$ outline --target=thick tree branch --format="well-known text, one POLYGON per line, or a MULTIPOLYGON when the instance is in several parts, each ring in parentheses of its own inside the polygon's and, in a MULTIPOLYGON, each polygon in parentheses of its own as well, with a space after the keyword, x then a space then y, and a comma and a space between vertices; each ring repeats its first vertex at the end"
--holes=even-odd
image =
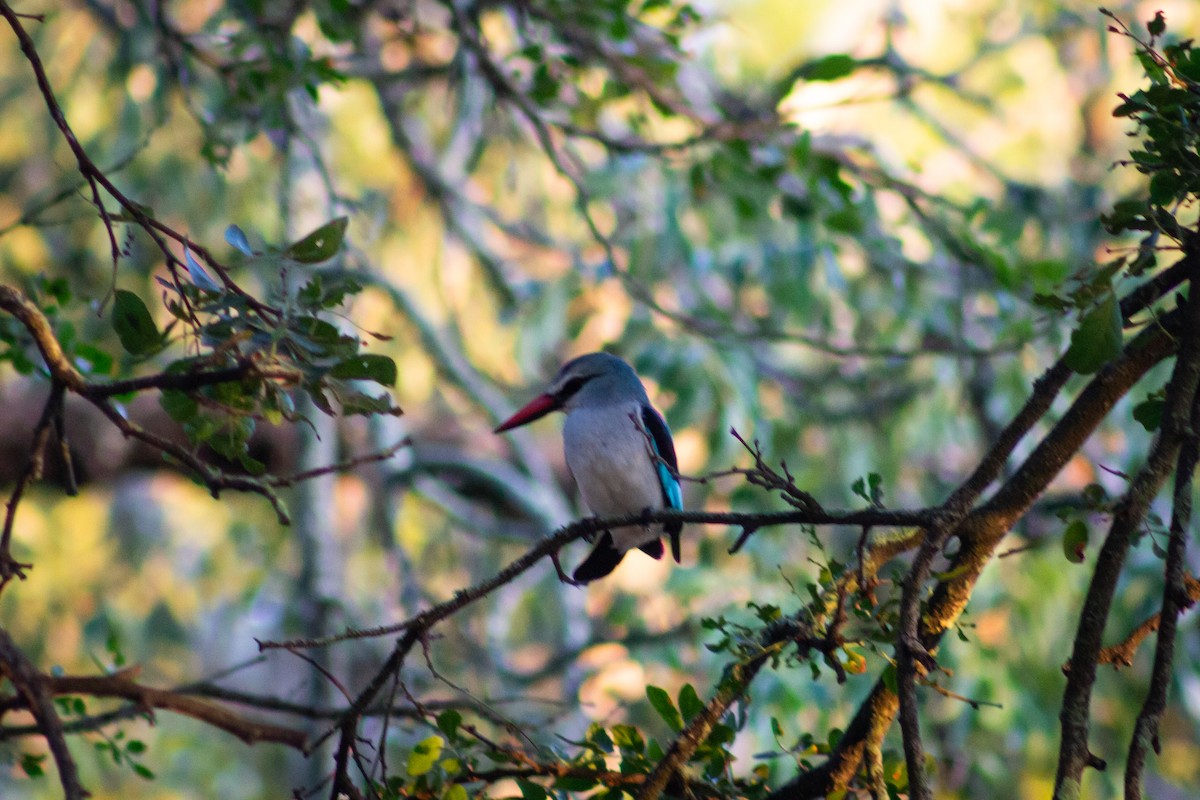
POLYGON ((1055 790, 1055 800, 1070 800, 1079 796, 1084 769, 1101 764, 1087 747, 1090 702, 1105 625, 1129 545, 1147 510, 1176 461, 1183 437, 1188 434, 1191 412, 1200 380, 1200 296, 1196 295, 1194 271, 1191 295, 1183 304, 1180 349, 1168 387, 1160 429, 1145 464, 1116 508, 1109 531, 1099 554, 1082 611, 1072 654, 1060 717, 1062 736, 1055 790))
POLYGON ((111 675, 89 676, 41 676, 40 681, 47 691, 55 695, 82 695, 125 699, 134 703, 144 712, 154 709, 163 709, 193 718, 232 734, 247 744, 270 742, 281 744, 303 752, 307 752, 305 733, 300 730, 249 720, 217 705, 180 692, 149 687, 135 682, 125 672, 111 675))
POLYGON ((1125 776, 1125 800, 1139 800, 1142 796, 1142 779, 1148 747, 1152 747, 1157 754, 1160 750, 1158 736, 1159 722, 1166 707, 1171 680, 1178 617, 1183 609, 1194 602, 1188 591, 1186 568, 1186 552, 1192 513, 1192 483, 1200 453, 1198 433, 1200 429, 1200 403, 1193 401, 1189 428, 1184 435, 1176 467, 1173 507, 1166 558, 1163 593, 1154 662, 1146 698, 1137 719, 1130 743, 1125 776))
MULTIPOLYGON (((918 640, 919 597, 933 560, 957 525, 945 527, 925 539, 905 580, 901 609, 900 637, 897 646, 899 705, 911 791, 916 798, 928 798, 930 791, 925 781, 923 749, 920 742, 916 689, 918 679, 930 666, 928 654, 918 640)), ((982 492, 1000 473, 1015 447, 1028 431, 1049 409, 1053 401, 1072 373, 1061 359, 1038 380, 1028 401, 1003 431, 969 478, 948 499, 942 508, 949 517, 964 514, 982 492)), ((1184 279, 1189 261, 1186 259, 1159 274, 1126 297, 1121 305, 1123 317, 1128 318, 1178 285, 1184 279)))
MULTIPOLYGON (((952 533, 962 543, 928 601, 921 619, 920 644, 927 652, 933 652, 945 631, 951 628, 966 606, 977 579, 1007 533, 1113 407, 1150 368, 1173 353, 1180 319, 1178 312, 1171 312, 1129 342, 1120 356, 1104 368, 1086 386, 1066 413, 992 498, 966 516, 952 533)), ((859 708, 827 762, 805 772, 770 795, 775 800, 822 797, 832 791, 846 787, 855 774, 866 749, 880 744, 898 709, 897 695, 880 679, 859 708)), ((980 491, 991 481, 981 473, 978 479, 968 479, 980 491)), ((1027 409, 1050 404, 1043 398, 1030 398, 1027 409)), ((1056 374, 1045 390, 1056 392, 1060 386, 1056 374)), ((1036 419, 1033 410, 1027 415, 1020 414, 1031 427, 1036 419)), ((1002 439, 1014 445, 1017 438, 1002 435, 1002 439)), ((989 462, 1003 465, 998 458, 989 462)))

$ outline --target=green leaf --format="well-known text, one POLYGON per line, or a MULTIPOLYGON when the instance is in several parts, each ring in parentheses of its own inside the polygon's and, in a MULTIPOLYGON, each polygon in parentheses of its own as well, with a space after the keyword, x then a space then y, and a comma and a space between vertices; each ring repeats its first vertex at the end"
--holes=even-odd
POLYGON ((1159 428, 1165 403, 1163 399, 1152 397, 1136 405, 1132 412, 1132 417, 1148 431, 1153 432, 1159 428))
POLYGON ((800 76, 810 81, 833 81, 849 75, 853 72, 857 65, 857 60, 847 54, 832 54, 803 66, 800 76))
POLYGON ((147 355, 161 348, 163 338, 156 326, 146 306, 139 296, 126 290, 117 290, 111 320, 111 324, 119 339, 123 348, 129 353, 136 356, 147 355))
POLYGON ((1180 199, 1188 193, 1187 181, 1185 177, 1173 171, 1167 170, 1162 170, 1154 173, 1151 177, 1149 185, 1149 194, 1152 203, 1162 206, 1172 204, 1176 199, 1180 199))
POLYGON ((1082 563, 1085 558, 1085 552, 1089 536, 1088 527, 1084 521, 1077 519, 1069 524, 1064 532, 1062 543, 1063 552, 1069 562, 1076 563, 1082 563))
POLYGON ((640 733, 637 728, 630 725, 622 724, 613 725, 612 732, 612 737, 618 748, 624 751, 626 750, 638 753, 644 752, 645 747, 645 743, 640 733))
POLYGON ((570 792, 584 792, 594 788, 597 784, 597 780, 590 778, 579 776, 564 776, 557 779, 553 785, 555 789, 561 789, 570 792))
POLYGON ((332 277, 314 274, 297 294, 297 301, 304 307, 314 309, 329 309, 341 305, 347 295, 353 295, 362 291, 362 285, 350 276, 332 277))
POLYGON ((689 682, 681 688, 678 698, 678 705, 683 718, 687 722, 689 722, 704 709, 704 704, 699 697, 694 687, 689 682))
POLYGON ((551 73, 545 62, 540 62, 534 70, 532 84, 529 91, 531 99, 536 103, 543 105, 557 98, 560 88, 560 83, 551 73))
POLYGON ((862 219, 858 212, 853 208, 848 207, 834 212, 825 217, 825 223, 832 231, 853 235, 861 232, 864 227, 862 219))
POLYGON ((88 365, 86 371, 92 375, 111 375, 114 362, 113 357, 107 352, 85 342, 78 342, 74 348, 77 364, 81 360, 88 365))
POLYGON ((453 784, 447 788, 442 797, 442 800, 468 800, 468 794, 466 789, 460 784, 453 784))
POLYGON ((41 765, 46 758, 45 754, 36 755, 29 753, 22 753, 20 761, 20 766, 27 776, 31 778, 43 777, 45 773, 44 769, 41 765))
POLYGON ((1072 333, 1070 345, 1065 355, 1066 365, 1077 373, 1086 374, 1094 373, 1119 354, 1123 342, 1121 313, 1115 294, 1110 289, 1102 301, 1082 318, 1076 330, 1072 333))
POLYGON ((589 727, 586 738, 586 742, 594 748, 604 753, 612 753, 613 749, 613 743, 606 730, 599 723, 592 723, 589 727))
POLYGON ((884 669, 881 675, 881 680, 886 688, 894 694, 898 694, 898 680, 896 667, 893 663, 884 669))
POLYGON ((194 398, 181 391, 168 389, 161 392, 159 398, 159 404, 175 422, 183 424, 192 421, 198 413, 198 403, 194 398))
POLYGON ((291 245, 285 250, 284 255, 301 263, 318 263, 332 258, 340 249, 348 223, 348 217, 339 217, 327 223, 291 245))
POLYGON ((461 713, 454 709, 449 709, 439 714, 436 721, 437 726, 446 736, 449 741, 454 741, 457 735, 457 731, 462 721, 462 717, 461 713))
POLYGON ((1159 37, 1164 33, 1166 28, 1164 15, 1162 11, 1157 11, 1154 18, 1147 23, 1147 29, 1152 37, 1159 37))
POLYGON ((397 368, 393 358, 376 354, 360 354, 342 361, 335 365, 330 373, 334 378, 370 380, 385 386, 394 386, 397 379, 397 368))
POLYGON ((523 800, 546 800, 547 796, 546 790, 541 786, 528 780, 518 778, 516 781, 522 795, 523 800))
POLYGON ((680 732, 683 728, 683 722, 679 712, 666 691, 660 687, 649 685, 646 690, 647 699, 659 715, 674 732, 680 732))
POLYGON ((410 776, 414 777, 422 775, 430 771, 436 763, 441 753, 444 743, 442 737, 434 735, 427 738, 415 746, 409 756, 407 764, 407 771, 410 776))
POLYGON ((355 355, 359 343, 357 338, 343 335, 337 327, 327 321, 311 316, 303 316, 292 321, 287 334, 287 341, 306 351, 315 358, 327 358, 341 360, 349 358, 355 355))
POLYGON ((154 780, 156 776, 154 772, 142 764, 134 763, 132 766, 133 771, 140 777, 146 780, 154 780))

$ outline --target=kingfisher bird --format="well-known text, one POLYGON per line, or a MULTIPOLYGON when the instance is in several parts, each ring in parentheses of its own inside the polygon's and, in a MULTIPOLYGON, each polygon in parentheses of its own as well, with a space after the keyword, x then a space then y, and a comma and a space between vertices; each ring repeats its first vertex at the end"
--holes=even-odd
MULTIPOLYGON (((588 508, 599 517, 616 516, 666 508, 682 510, 682 495, 673 440, 667 423, 650 402, 642 382, 629 364, 615 355, 599 352, 577 357, 563 365, 547 389, 494 429, 497 434, 524 425, 558 409, 566 412, 563 440, 566 462, 588 508)), ((573 580, 581 585, 608 575, 634 546, 656 559, 663 557, 662 532, 668 535, 674 560, 679 563, 682 522, 672 521, 659 526, 632 525, 602 532, 589 556, 574 570, 573 580)))

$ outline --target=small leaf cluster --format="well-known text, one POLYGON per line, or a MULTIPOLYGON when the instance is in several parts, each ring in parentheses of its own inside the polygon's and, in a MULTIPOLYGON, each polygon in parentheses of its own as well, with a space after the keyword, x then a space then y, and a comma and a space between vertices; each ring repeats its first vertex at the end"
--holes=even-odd
MULTIPOLYGON (((195 114, 205 137, 200 154, 214 166, 226 166, 235 148, 263 132, 292 129, 294 96, 301 91, 315 102, 323 85, 341 86, 348 78, 329 55, 315 53, 306 41, 288 32, 300 7, 293 9, 282 6, 267 8, 260 2, 244 4, 228 4, 224 11, 207 20, 216 35, 210 41, 222 43, 222 47, 203 52, 193 48, 184 50, 197 55, 201 63, 216 64, 221 80, 202 84, 208 95, 200 95, 204 113, 195 114)), ((331 42, 344 41, 354 28, 348 2, 313 3, 321 29, 331 42)))
MULTIPOLYGON (((96 738, 92 745, 97 754, 119 767, 127 767, 144 780, 155 780, 155 773, 141 762, 147 751, 147 745, 142 740, 128 737, 125 731, 119 729, 111 735, 106 734, 101 728, 94 731, 96 738)), ((80 696, 61 696, 53 698, 59 714, 65 719, 73 716, 84 717, 88 712, 86 701, 80 696)), ((41 758, 25 755, 22 759, 21 766, 30 777, 36 777, 42 775, 41 758)))
MULTIPOLYGON (((730 654, 741 663, 764 656, 769 657, 771 667, 808 665, 814 681, 820 679, 822 664, 831 670, 840 682, 848 674, 863 674, 870 668, 864 648, 882 659, 889 659, 885 652, 894 642, 894 632, 898 619, 898 597, 888 595, 881 599, 875 596, 874 583, 850 592, 859 577, 849 565, 829 556, 815 530, 809 526, 805 531, 813 546, 815 555, 808 560, 816 569, 815 578, 804 582, 802 589, 793 586, 793 592, 802 602, 797 610, 786 614, 779 606, 751 601, 747 605, 755 620, 748 624, 723 617, 702 619, 702 628, 719 632, 722 638, 705 646, 713 652, 730 654)), ((882 500, 882 490, 876 475, 855 482, 855 492, 874 502, 882 500)))
MULTIPOLYGON (((1109 30, 1134 40, 1149 86, 1130 95, 1122 94, 1113 116, 1134 120, 1137 128, 1129 135, 1139 137, 1142 145, 1119 165, 1130 166, 1149 178, 1145 195, 1119 201, 1102 220, 1109 234, 1138 236, 1138 244, 1132 251, 1106 263, 1074 273, 1058 292, 1035 295, 1034 302, 1057 312, 1075 310, 1079 316, 1065 358, 1068 367, 1082 374, 1094 373, 1118 355, 1123 345, 1123 323, 1115 286, 1122 277, 1136 277, 1157 266, 1158 253, 1166 249, 1175 250, 1191 236, 1188 229, 1195 221, 1195 203, 1200 194, 1200 58, 1191 39, 1158 47, 1167 27, 1161 11, 1147 25, 1149 40, 1140 39, 1109 11, 1101 11, 1114 21, 1109 30), (1190 213, 1190 223, 1180 215, 1190 213)), ((1146 406, 1137 420, 1145 426, 1156 414, 1146 406)))
MULTIPOLYGON (((790 745, 785 743, 786 732, 783 725, 777 717, 771 717, 770 722, 772 735, 778 749, 754 754, 755 758, 766 761, 786 756, 792 757, 800 769, 807 770, 815 766, 812 756, 823 758, 831 754, 842 739, 844 732, 841 728, 831 728, 823 738, 818 738, 807 732, 802 734, 790 745)), ((903 752, 894 748, 885 748, 882 752, 882 771, 883 781, 889 800, 900 800, 907 797, 908 781, 907 767, 903 752)), ((882 680, 895 692, 896 675, 894 666, 889 666, 882 675, 882 680)), ((827 796, 835 800, 859 796, 851 789, 831 793, 827 796)))
POLYGON ((414 744, 405 756, 405 775, 393 775, 373 788, 385 799, 407 797, 440 797, 446 800, 466 800, 467 791, 459 781, 478 767, 477 742, 461 734, 459 730, 463 719, 460 712, 450 709, 436 717, 436 724, 441 734, 433 734, 414 744))
POLYGON ((1167 209, 1178 203, 1192 203, 1200 192, 1200 157, 1196 148, 1200 143, 1200 56, 1190 39, 1156 48, 1157 43, 1166 33, 1165 19, 1161 11, 1146 25, 1151 38, 1145 42, 1135 39, 1139 46, 1137 56, 1151 85, 1130 95, 1121 95, 1122 102, 1114 111, 1114 116, 1131 118, 1136 121, 1142 148, 1130 151, 1131 162, 1139 172, 1149 176, 1149 204, 1167 209))
MULTIPOLYGON (((565 740, 568 746, 540 746, 535 755, 498 746, 482 736, 455 710, 446 710, 436 717, 437 732, 411 745, 403 754, 404 775, 394 775, 373 786, 383 798, 440 798, 444 800, 464 800, 468 797, 491 797, 490 786, 507 778, 515 781, 524 800, 573 797, 582 792, 600 791, 592 797, 618 799, 638 783, 637 776, 647 776, 664 757, 664 744, 630 724, 591 724, 580 740, 565 740)), ((755 798, 764 793, 765 769, 751 781, 734 780, 729 773, 734 757, 728 748, 744 720, 729 714, 709 734, 689 759, 688 779, 707 782, 723 796, 755 798)), ((693 686, 685 684, 674 701, 661 687, 648 686, 646 699, 675 735, 705 707, 693 686)))
MULTIPOLYGON (((675 113, 657 92, 642 92, 648 85, 668 85, 675 79, 682 53, 681 38, 700 16, 691 4, 657 0, 630 3, 625 0, 600 0, 592 3, 575 0, 556 0, 541 4, 520 29, 521 41, 505 61, 517 88, 539 107, 568 113, 575 124, 595 127, 602 112, 609 111, 614 102, 641 94, 659 113, 669 116, 675 113), (576 33, 565 42, 560 32, 566 20, 576 33), (598 73, 605 77, 597 84, 584 79, 598 73), (654 24, 643 21, 652 17, 654 24)), ((627 120, 636 129, 647 120, 644 112, 632 111, 627 120)))
POLYGON ((118 730, 111 737, 100 732, 100 740, 94 742, 94 747, 99 754, 109 757, 115 765, 127 767, 140 777, 146 780, 155 780, 155 773, 140 761, 147 749, 143 741, 136 739, 127 739, 124 731, 118 730))
MULTIPOLYGON (((692 754, 689 762, 698 768, 705 779, 731 790, 735 788, 729 778, 729 769, 735 757, 728 749, 746 720, 745 716, 727 713, 722 720, 714 725, 709 733, 692 754)), ((666 690, 652 685, 647 687, 647 700, 673 733, 678 734, 704 710, 704 704, 691 684, 684 684, 674 702, 666 690)), ((755 771, 752 783, 738 783, 739 794, 753 796, 756 790, 763 788, 756 783, 768 777, 767 771, 755 771)), ((661 759, 662 747, 656 740, 650 739, 645 749, 655 764, 661 759)))
POLYGON ((332 259, 341 248, 348 220, 341 216, 279 250, 254 251, 242 229, 230 225, 225 239, 242 255, 245 269, 260 277, 279 275, 279 284, 273 292, 283 298, 277 307, 266 305, 231 282, 216 281, 187 247, 183 256, 188 281, 159 279, 165 306, 174 319, 161 331, 138 293, 118 289, 110 321, 123 347, 136 360, 156 355, 175 341, 174 330, 183 330, 182 340, 191 352, 166 364, 165 376, 192 376, 222 370, 234 370, 235 379, 203 383, 195 388, 168 388, 160 393, 160 406, 181 426, 194 444, 207 446, 219 456, 256 475, 265 467, 247 454, 247 444, 260 419, 274 424, 303 420, 295 405, 293 390, 306 392, 316 407, 327 414, 400 414, 389 395, 369 393, 360 388, 361 381, 392 387, 398 378, 394 361, 385 355, 360 353, 361 339, 346 333, 329 318, 349 298, 363 289, 352 276, 337 272, 323 273, 312 266, 332 259))
POLYGON ((873 507, 882 508, 884 494, 882 486, 882 477, 879 473, 871 472, 865 478, 861 477, 855 480, 851 487, 852 493, 861 498, 873 507))
POLYGON ((1073 332, 1065 358, 1068 367, 1081 374, 1095 373, 1119 353, 1123 343, 1123 320, 1120 309, 1115 282, 1127 265, 1127 258, 1121 257, 1097 266, 1089 265, 1071 274, 1055 293, 1037 293, 1033 299, 1036 305, 1059 312, 1077 310, 1079 322, 1073 332))

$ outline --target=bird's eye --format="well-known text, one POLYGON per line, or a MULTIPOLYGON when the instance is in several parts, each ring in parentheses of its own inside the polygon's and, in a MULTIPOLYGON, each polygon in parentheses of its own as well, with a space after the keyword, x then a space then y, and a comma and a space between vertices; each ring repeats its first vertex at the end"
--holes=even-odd
POLYGON ((577 376, 570 379, 562 388, 558 393, 558 397, 565 400, 574 394, 589 380, 591 376, 577 376))

